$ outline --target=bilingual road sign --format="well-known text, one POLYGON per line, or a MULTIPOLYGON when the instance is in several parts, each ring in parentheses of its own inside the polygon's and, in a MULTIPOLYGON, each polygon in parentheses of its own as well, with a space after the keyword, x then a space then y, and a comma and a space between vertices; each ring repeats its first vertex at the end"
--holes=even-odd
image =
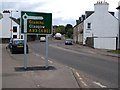
POLYGON ((35 12, 25 11, 21 11, 21 33, 34 34, 51 34, 52 28, 52 13, 45 13, 35 12), (24 28, 28 28, 26 30, 28 31, 23 31, 26 29, 24 28))

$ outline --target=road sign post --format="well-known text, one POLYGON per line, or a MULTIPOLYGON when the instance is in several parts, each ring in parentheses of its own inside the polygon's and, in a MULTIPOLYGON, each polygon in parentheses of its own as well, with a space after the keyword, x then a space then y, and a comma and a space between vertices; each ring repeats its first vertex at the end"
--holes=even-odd
POLYGON ((24 14, 22 18, 23 18, 24 22, 24 69, 27 69, 27 58, 26 49, 27 37, 27 19, 28 17, 24 14))
POLYGON ((45 65, 47 69, 48 67, 48 35, 46 35, 46 49, 45 47, 46 55, 45 61, 46 63, 45 64, 47 65, 45 65))
POLYGON ((26 48, 27 38, 27 34, 34 35, 46 35, 46 43, 45 47, 46 46, 45 50, 46 54, 44 55, 46 55, 45 62, 45 67, 48 68, 48 35, 51 34, 52 30, 52 13, 45 13, 33 12, 25 11, 21 11, 21 33, 24 33, 24 69, 27 69, 27 61, 26 48))

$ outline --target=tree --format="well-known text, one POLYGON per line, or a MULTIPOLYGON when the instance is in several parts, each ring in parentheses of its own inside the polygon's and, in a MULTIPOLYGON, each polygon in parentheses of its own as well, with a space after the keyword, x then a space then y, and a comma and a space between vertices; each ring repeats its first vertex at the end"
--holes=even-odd
POLYGON ((65 27, 66 37, 71 38, 73 38, 73 26, 71 24, 67 24, 65 27))
POLYGON ((65 34, 65 27, 62 25, 58 25, 60 26, 55 26, 53 27, 55 31, 54 32, 54 33, 58 33, 65 34))

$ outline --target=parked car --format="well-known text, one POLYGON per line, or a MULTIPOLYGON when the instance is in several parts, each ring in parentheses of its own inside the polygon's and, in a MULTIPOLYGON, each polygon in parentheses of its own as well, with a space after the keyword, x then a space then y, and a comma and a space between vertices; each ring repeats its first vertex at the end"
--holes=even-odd
POLYGON ((12 46, 13 38, 11 38, 9 42, 8 46, 9 50, 12 46))
MULTIPOLYGON (((24 40, 22 39, 13 39, 12 42, 10 49, 10 50, 12 54, 17 53, 24 53, 24 40)), ((28 49, 28 45, 26 45, 26 53, 30 52, 29 51, 28 49)))
POLYGON ((71 39, 66 39, 65 41, 65 45, 73 45, 73 40, 71 39))
POLYGON ((46 37, 40 37, 40 42, 45 42, 46 41, 46 37))

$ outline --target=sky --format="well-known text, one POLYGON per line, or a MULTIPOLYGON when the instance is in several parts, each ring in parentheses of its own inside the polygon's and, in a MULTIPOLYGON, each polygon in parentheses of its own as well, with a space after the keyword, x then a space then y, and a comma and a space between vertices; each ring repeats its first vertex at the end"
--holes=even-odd
POLYGON ((117 12, 116 8, 118 5, 119 0, 0 0, 0 11, 2 12, 4 10, 13 10, 12 15, 17 18, 21 16, 20 15, 21 11, 30 11, 37 12, 52 13, 52 21, 53 25, 61 25, 72 24, 74 26, 76 24, 76 20, 79 19, 80 16, 86 13, 84 12, 87 11, 94 11, 94 4, 98 2, 96 1, 105 1, 109 3, 109 11, 111 11, 115 12, 115 16, 117 17, 117 12), (20 12, 15 12, 16 10, 20 12))

